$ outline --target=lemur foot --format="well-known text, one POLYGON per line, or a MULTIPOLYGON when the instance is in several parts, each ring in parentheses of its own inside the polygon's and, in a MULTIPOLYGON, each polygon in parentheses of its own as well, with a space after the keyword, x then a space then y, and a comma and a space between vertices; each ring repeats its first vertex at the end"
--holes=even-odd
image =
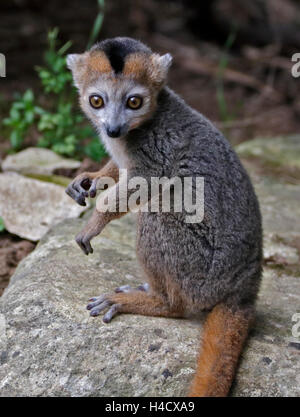
POLYGON ((106 323, 110 322, 113 317, 117 314, 117 310, 118 306, 117 304, 113 304, 113 302, 110 298, 110 294, 103 294, 103 295, 89 299, 92 302, 87 305, 87 310, 90 310, 90 315, 95 317, 96 316, 97 316, 104 310, 111 306, 111 307, 103 317, 103 321, 106 323))
MULTIPOLYGON (((89 299, 90 302, 87 306, 87 310, 90 310, 90 315, 94 317, 99 315, 103 311, 109 308, 107 312, 103 315, 103 323, 109 323, 112 319, 122 308, 122 304, 117 301, 116 298, 119 295, 111 294, 103 294, 103 295, 89 299)), ((149 284, 145 283, 135 288, 133 288, 129 285, 120 286, 115 289, 115 293, 120 295, 119 297, 128 293, 141 292, 149 292, 149 284)))

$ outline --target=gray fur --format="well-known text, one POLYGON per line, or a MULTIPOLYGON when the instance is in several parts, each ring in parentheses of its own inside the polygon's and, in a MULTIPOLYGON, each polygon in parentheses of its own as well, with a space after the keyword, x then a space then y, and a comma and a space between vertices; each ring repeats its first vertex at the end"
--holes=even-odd
POLYGON ((188 299, 193 301, 193 310, 210 308, 221 301, 227 301, 232 305, 252 303, 256 296, 261 276, 262 244, 261 216, 257 200, 249 178, 232 148, 222 134, 201 114, 193 110, 169 88, 164 88, 159 95, 156 113, 145 126, 130 132, 125 139, 128 154, 132 156, 134 168, 130 174, 145 177, 149 182, 151 176, 168 177, 203 176, 205 183, 204 206, 204 221, 198 224, 186 224, 181 213, 140 213, 137 249, 139 258, 152 276, 168 276, 176 281, 188 299))

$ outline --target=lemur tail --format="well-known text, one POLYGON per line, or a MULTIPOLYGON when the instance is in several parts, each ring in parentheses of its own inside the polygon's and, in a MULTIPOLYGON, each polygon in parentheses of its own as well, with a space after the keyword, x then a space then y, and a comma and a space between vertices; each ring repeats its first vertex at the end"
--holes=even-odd
POLYGON ((204 329, 202 337, 203 341, 197 363, 197 367, 190 391, 189 396, 194 397, 223 397, 228 395, 235 372, 236 366, 254 316, 254 311, 253 307, 244 307, 233 309, 224 304, 219 304, 210 312, 204 325, 204 329))

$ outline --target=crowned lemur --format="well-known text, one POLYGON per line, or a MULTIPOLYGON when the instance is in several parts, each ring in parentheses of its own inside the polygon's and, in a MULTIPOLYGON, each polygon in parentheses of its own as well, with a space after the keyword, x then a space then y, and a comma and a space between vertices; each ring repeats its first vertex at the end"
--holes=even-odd
POLYGON ((126 206, 132 191, 128 190, 127 197, 118 192, 121 183, 140 176, 150 184, 151 178, 204 177, 204 214, 201 222, 191 223, 185 221, 185 212, 169 211, 140 211, 138 217, 137 256, 147 278, 147 284, 134 289, 127 286, 117 288, 114 293, 92 298, 87 307, 93 317, 106 310, 103 320, 107 324, 117 313, 126 313, 177 318, 198 314, 205 309, 209 311, 204 327, 202 342, 197 362, 197 369, 189 392, 189 396, 224 396, 228 394, 242 349, 254 316, 254 306, 262 273, 262 238, 261 217, 258 202, 248 176, 235 153, 225 138, 204 116, 191 108, 165 84, 168 70, 172 59, 169 53, 162 56, 153 52, 141 42, 130 38, 115 38, 99 42, 84 54, 72 54, 67 57, 67 63, 73 74, 74 82, 79 91, 81 107, 96 128, 111 158, 109 162, 98 172, 88 172, 78 175, 65 190, 78 204, 85 205, 85 198, 94 197, 103 177, 112 177, 117 183, 104 191, 99 195, 96 207, 88 223, 75 239, 86 255, 93 252, 90 242, 111 220, 121 217, 127 210, 119 210, 121 203, 126 206), (117 197, 116 210, 101 210, 113 194, 117 197), (127 169, 126 179, 119 175, 119 169, 127 169))

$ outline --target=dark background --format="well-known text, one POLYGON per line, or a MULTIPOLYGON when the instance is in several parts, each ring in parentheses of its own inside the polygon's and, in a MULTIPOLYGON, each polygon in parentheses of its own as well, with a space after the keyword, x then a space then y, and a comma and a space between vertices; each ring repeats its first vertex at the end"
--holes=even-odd
MULTIPOLYGON (((104 23, 98 39, 116 36, 131 36, 140 39, 159 52, 171 52, 174 57, 174 63, 170 72, 170 85, 190 104, 216 122, 233 144, 262 135, 266 136, 298 132, 300 127, 299 80, 291 76, 291 54, 300 51, 300 8, 298 0, 213 0, 209 1, 127 0, 106 0, 104 23), (222 78, 227 109, 231 120, 223 121, 217 98, 218 84, 218 70, 226 41, 233 32, 236 36, 235 41, 229 52, 229 61, 222 78)), ((72 52, 81 52, 85 50, 91 29, 98 11, 97 0, 51 0, 47 1, 29 0, 2 0, 0 6, 0 51, 7 56, 7 77, 0 79, 1 117, 6 115, 14 92, 33 88, 38 95, 39 80, 33 66, 43 64, 43 55, 47 45, 47 30, 58 26, 62 42, 73 40, 72 52)), ((1 143, 6 140, 0 136, 1 143)))

